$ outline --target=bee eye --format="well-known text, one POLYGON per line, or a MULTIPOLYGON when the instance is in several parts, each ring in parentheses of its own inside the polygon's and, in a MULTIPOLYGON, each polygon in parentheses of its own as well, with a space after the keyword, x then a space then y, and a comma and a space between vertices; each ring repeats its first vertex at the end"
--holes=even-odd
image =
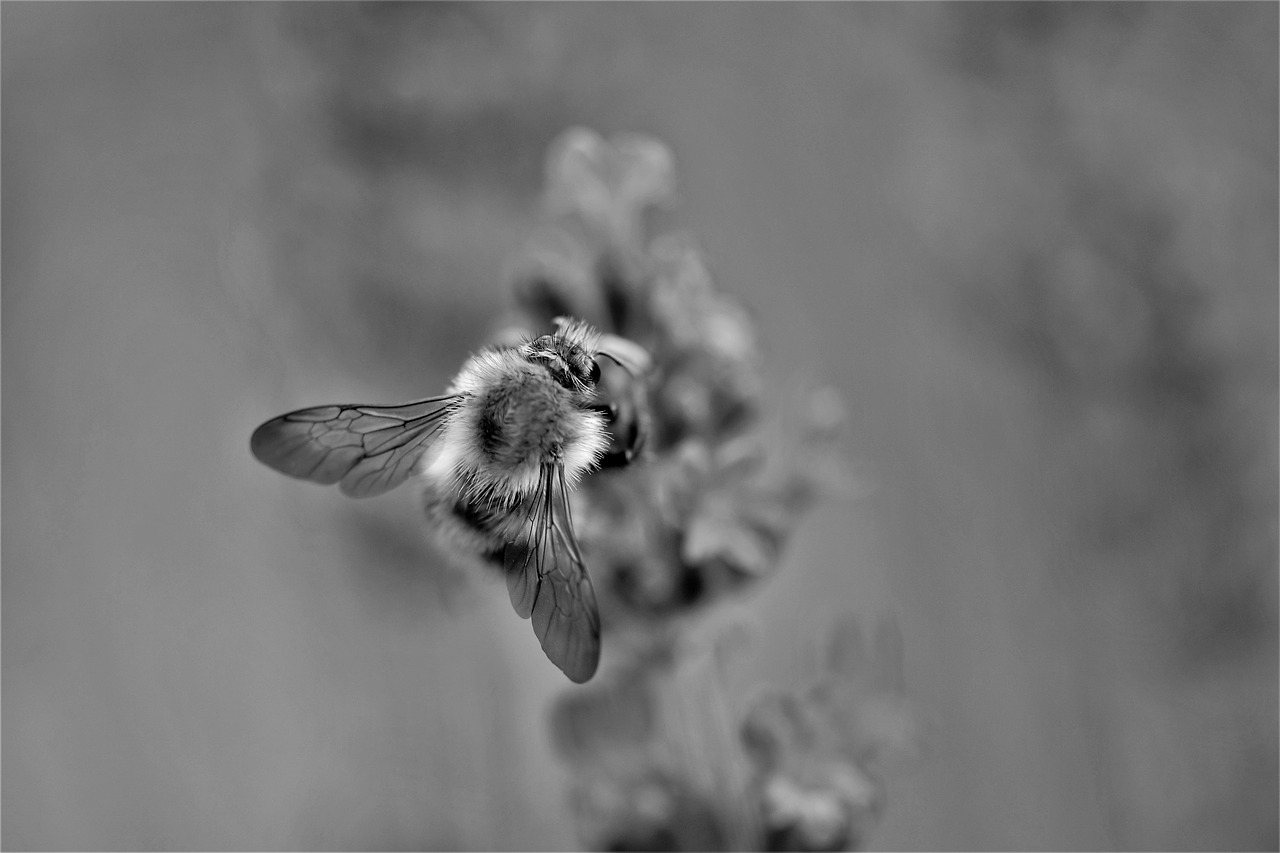
POLYGON ((600 366, 597 362, 593 361, 590 368, 587 378, 591 384, 596 384, 600 380, 601 374, 600 366))

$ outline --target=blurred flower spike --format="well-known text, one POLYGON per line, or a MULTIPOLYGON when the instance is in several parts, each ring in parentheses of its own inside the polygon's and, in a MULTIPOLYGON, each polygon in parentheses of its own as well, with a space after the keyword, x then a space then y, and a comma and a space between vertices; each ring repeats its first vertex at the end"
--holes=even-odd
POLYGON ((561 697, 552 712, 552 740, 559 754, 571 766, 571 801, 583 843, 592 849, 829 851, 860 849, 881 817, 885 802, 884 779, 889 766, 918 754, 921 738, 917 715, 901 694, 901 646, 892 622, 882 624, 872 646, 865 645, 857 621, 847 617, 834 628, 829 655, 818 677, 801 692, 762 691, 742 715, 731 710, 726 687, 733 660, 747 651, 752 630, 742 620, 687 634, 664 649, 651 648, 591 684, 561 697))
POLYGON ((547 167, 547 207, 553 217, 574 221, 606 243, 620 247, 634 246, 641 241, 642 216, 647 207, 669 203, 674 195, 674 165, 670 150, 658 140, 635 134, 620 134, 607 142, 594 132, 584 128, 574 128, 561 135, 551 146, 547 167))
POLYGON ((522 327, 546 328, 558 316, 577 316, 648 351, 653 365, 641 382, 606 364, 600 389, 611 411, 616 441, 629 436, 643 449, 641 463, 588 478, 575 501, 575 520, 606 617, 614 623, 675 615, 770 575, 777 566, 786 540, 804 510, 824 491, 844 419, 830 389, 815 389, 785 411, 789 422, 776 434, 767 434, 758 339, 752 319, 742 304, 719 292, 695 242, 684 234, 648 235, 646 214, 675 199, 674 159, 665 143, 639 134, 622 134, 607 140, 590 130, 575 127, 551 144, 546 169, 549 226, 535 237, 514 264, 511 272, 522 327))
POLYGON ((573 767, 573 806, 583 844, 600 849, 850 849, 859 844, 882 807, 873 742, 884 738, 864 706, 869 700, 835 664, 813 691, 734 713, 725 697, 725 648, 740 646, 741 632, 706 628, 714 604, 773 576, 788 539, 812 502, 842 485, 844 408, 834 390, 799 382, 790 391, 767 394, 753 317, 739 302, 720 292, 697 244, 686 234, 649 234, 653 209, 672 205, 676 183, 671 151, 656 139, 630 133, 605 139, 580 127, 552 142, 546 168, 548 225, 532 239, 510 269, 521 332, 546 329, 563 316, 577 317, 648 352, 650 364, 641 376, 603 361, 598 391, 615 439, 601 471, 587 477, 572 498, 575 525, 599 599, 606 642, 605 668, 593 683, 564 696, 552 712, 553 739, 561 757, 573 767))
POLYGON ((857 621, 846 617, 833 630, 824 671, 808 688, 798 693, 770 692, 760 697, 749 710, 742 727, 742 739, 755 767, 755 787, 769 850, 845 850, 860 847, 883 810, 885 772, 890 763, 917 756, 923 742, 919 717, 903 696, 901 638, 894 622, 883 622, 869 647, 857 621))

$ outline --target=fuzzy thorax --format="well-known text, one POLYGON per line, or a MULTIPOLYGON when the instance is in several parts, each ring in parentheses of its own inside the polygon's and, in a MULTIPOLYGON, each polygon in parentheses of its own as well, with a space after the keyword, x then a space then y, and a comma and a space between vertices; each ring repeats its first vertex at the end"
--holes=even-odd
POLYGON ((468 501, 507 502, 529 494, 537 488, 543 464, 562 464, 569 486, 595 466, 609 444, 602 415, 585 407, 586 399, 556 382, 543 366, 531 363, 515 349, 492 349, 477 354, 462 368, 450 391, 463 397, 445 428, 433 457, 427 461, 425 476, 468 501))

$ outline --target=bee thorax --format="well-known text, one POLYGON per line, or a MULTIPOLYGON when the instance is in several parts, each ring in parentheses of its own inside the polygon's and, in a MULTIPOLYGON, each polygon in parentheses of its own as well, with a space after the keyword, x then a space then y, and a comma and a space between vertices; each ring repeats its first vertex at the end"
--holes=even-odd
POLYGON ((455 382, 456 389, 467 392, 446 427, 435 456, 427 462, 426 475, 437 482, 448 481, 454 492, 474 500, 503 502, 532 492, 537 488, 542 467, 548 464, 562 465, 571 484, 596 465, 608 444, 603 416, 582 406, 571 393, 553 381, 545 370, 511 354, 490 352, 473 360, 455 382))

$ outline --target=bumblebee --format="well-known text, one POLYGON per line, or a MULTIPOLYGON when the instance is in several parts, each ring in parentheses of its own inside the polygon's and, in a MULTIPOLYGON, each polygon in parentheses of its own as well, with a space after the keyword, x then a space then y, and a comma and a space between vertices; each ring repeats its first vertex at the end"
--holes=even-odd
POLYGON ((367 497, 388 491, 414 476, 421 481, 426 518, 441 537, 459 549, 503 567, 511 600, 518 615, 530 619, 546 656, 574 682, 588 681, 597 669, 600 650, 600 622, 594 593, 574 531, 568 495, 583 476, 601 465, 629 462, 644 439, 633 418, 623 426, 621 443, 611 431, 619 411, 599 400, 600 356, 614 361, 637 381, 648 367, 647 352, 627 340, 601 334, 583 321, 559 318, 554 332, 513 345, 485 348, 467 360, 444 395, 398 405, 329 405, 293 411, 264 422, 251 436, 251 451, 259 461, 289 476, 340 487, 350 497, 367 497))

